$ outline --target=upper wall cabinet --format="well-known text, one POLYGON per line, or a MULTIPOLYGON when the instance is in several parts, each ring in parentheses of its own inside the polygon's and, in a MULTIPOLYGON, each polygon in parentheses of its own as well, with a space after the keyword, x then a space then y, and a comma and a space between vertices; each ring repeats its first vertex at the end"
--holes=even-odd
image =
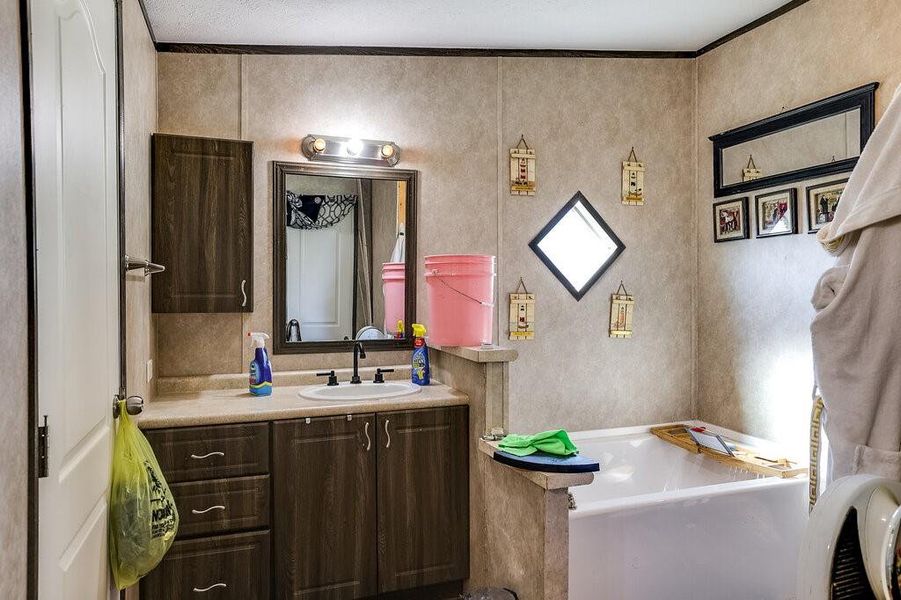
POLYGON ((152 170, 153 186, 152 219, 152 254, 156 262, 165 265, 167 271, 153 276, 152 311, 160 313, 194 313, 251 312, 253 303, 252 262, 253 245, 252 142, 155 134, 152 140, 152 170))
POLYGON ((720 197, 849 171, 853 169, 875 125, 875 91, 879 84, 873 83, 712 136, 713 154, 714 196, 720 197))

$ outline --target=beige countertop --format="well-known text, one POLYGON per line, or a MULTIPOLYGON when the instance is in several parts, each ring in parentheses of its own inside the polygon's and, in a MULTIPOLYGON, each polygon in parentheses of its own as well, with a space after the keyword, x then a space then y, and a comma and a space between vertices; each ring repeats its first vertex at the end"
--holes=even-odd
POLYGON ((245 389, 228 389, 197 391, 159 396, 145 405, 143 413, 134 419, 141 429, 148 429, 265 421, 337 415, 368 413, 462 405, 468 404, 468 396, 441 383, 434 382, 417 393, 400 397, 378 400, 337 401, 311 400, 300 397, 297 393, 306 386, 275 387, 271 396, 253 396, 245 389))

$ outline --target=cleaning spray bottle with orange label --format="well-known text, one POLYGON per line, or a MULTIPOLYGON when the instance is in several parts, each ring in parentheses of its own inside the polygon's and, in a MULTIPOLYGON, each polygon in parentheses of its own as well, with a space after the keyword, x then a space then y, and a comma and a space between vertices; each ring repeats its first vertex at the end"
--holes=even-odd
POLYGON ((412 327, 414 339, 414 347, 412 355, 412 383, 422 386, 430 385, 430 370, 428 350, 425 340, 426 329, 422 324, 414 323, 412 327))

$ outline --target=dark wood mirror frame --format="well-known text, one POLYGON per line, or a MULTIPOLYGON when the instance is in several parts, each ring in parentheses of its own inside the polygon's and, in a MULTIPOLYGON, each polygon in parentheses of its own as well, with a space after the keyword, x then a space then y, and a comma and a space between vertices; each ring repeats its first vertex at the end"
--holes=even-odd
POLYGON ((833 174, 851 171, 858 161, 858 157, 854 157, 743 182, 726 185, 722 185, 723 165, 723 152, 730 147, 780 131, 785 130, 856 109, 860 109, 860 147, 861 153, 875 127, 875 92, 879 84, 874 82, 725 132, 709 137, 713 144, 713 176, 715 197, 722 197, 833 174))
POLYGON ((412 325, 416 312, 416 237, 417 171, 388 168, 304 163, 272 162, 273 215, 273 270, 273 354, 294 354, 340 352, 352 352, 354 340, 287 342, 282 334, 285 330, 286 316, 286 243, 285 178, 289 175, 301 175, 403 181, 407 184, 405 227, 405 302, 404 313, 405 339, 373 340, 365 342, 365 350, 382 351, 412 348, 412 325))

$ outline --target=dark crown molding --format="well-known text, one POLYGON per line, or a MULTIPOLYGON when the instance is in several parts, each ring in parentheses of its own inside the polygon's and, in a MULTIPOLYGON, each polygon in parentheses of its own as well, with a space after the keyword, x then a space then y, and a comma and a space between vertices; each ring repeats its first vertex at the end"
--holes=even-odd
POLYGON ((282 45, 223 44, 157 42, 143 0, 139 0, 151 38, 158 52, 175 53, 218 54, 303 55, 399 56, 440 57, 502 57, 581 58, 633 58, 656 59, 694 59, 791 11, 810 0, 793 0, 750 23, 718 39, 695 51, 635 51, 613 50, 544 49, 447 48, 429 47, 334 46, 282 45))

